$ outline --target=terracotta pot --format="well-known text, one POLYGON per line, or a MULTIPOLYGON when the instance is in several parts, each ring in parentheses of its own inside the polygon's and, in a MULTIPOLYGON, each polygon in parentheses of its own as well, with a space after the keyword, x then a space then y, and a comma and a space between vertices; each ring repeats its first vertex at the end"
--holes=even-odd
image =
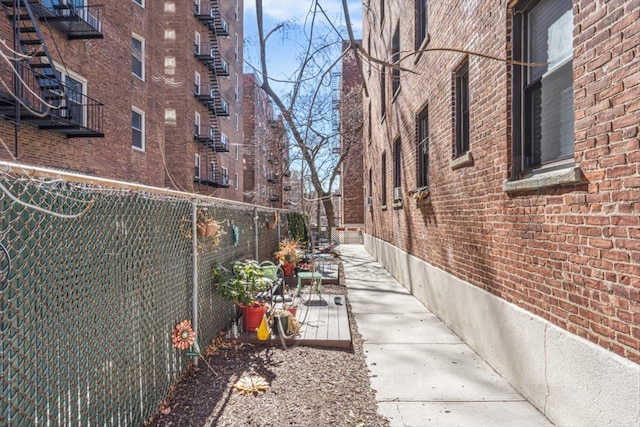
POLYGON ((206 231, 206 224, 202 223, 198 223, 197 226, 197 232, 199 237, 205 237, 206 231))
POLYGON ((214 223, 210 223, 206 224, 205 234, 204 237, 211 237, 215 235, 217 233, 218 229, 218 225, 214 223))
POLYGON ((243 330, 247 332, 253 332, 257 330, 267 309, 266 305, 255 304, 250 306, 241 306, 241 311, 243 322, 243 330))

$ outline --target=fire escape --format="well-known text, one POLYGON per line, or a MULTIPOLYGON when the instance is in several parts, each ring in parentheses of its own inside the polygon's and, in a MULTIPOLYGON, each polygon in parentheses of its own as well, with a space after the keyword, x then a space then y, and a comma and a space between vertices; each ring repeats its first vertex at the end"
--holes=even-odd
POLYGON ((85 137, 105 137, 102 130, 103 120, 103 104, 87 96, 82 83, 56 69, 39 26, 39 22, 57 29, 65 34, 68 39, 83 39, 102 38, 100 14, 101 6, 84 6, 83 0, 0 0, 2 8, 10 23, 14 36, 13 55, 21 60, 3 61, 0 67, 0 78, 4 81, 13 83, 12 87, 0 87, 0 115, 15 122, 17 127, 22 121, 44 129, 63 134, 68 138, 85 137))
POLYGON ((208 29, 208 41, 194 45, 195 57, 206 66, 208 74, 208 81, 197 82, 194 91, 195 96, 207 109, 207 124, 195 123, 194 138, 198 143, 198 153, 201 159, 207 160, 207 174, 199 174, 195 178, 196 183, 217 187, 228 188, 230 184, 227 170, 222 168, 219 161, 218 153, 229 151, 228 141, 222 137, 220 126, 220 117, 229 117, 229 106, 222 96, 219 84, 219 78, 229 76, 228 64, 220 54, 219 38, 229 36, 227 22, 220 16, 219 2, 216 0, 195 2, 195 15, 208 29))

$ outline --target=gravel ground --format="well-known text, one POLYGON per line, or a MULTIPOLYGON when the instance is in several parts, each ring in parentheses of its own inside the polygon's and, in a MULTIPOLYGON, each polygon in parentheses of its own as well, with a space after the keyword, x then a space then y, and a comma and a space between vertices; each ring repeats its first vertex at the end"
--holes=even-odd
MULTIPOLYGON (((389 426, 389 421, 378 414, 375 399, 375 391, 371 389, 369 375, 356 325, 349 309, 353 345, 351 350, 335 350, 296 346, 285 349, 279 346, 252 346, 219 340, 206 350, 208 363, 218 373, 216 377, 202 361, 197 368, 190 368, 179 383, 172 389, 157 413, 149 422, 148 426, 364 426, 389 426), (239 378, 252 374, 262 376, 269 385, 263 393, 242 395, 235 391, 233 386, 239 378)), ((346 294, 345 287, 338 285, 322 285, 325 293, 346 294)))

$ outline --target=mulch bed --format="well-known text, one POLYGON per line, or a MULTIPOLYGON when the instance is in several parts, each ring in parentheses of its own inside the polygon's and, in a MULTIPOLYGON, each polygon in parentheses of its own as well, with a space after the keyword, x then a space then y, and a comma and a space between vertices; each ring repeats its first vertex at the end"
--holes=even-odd
MULTIPOLYGON (((210 345, 206 352, 208 362, 218 375, 214 375, 202 360, 197 368, 191 367, 171 391, 159 409, 158 413, 148 422, 148 426, 364 426, 389 426, 389 421, 378 414, 374 391, 370 387, 369 372, 356 326, 349 309, 350 324, 353 340, 352 350, 337 350, 295 346, 285 349, 278 346, 253 346, 240 343, 218 340, 210 345), (251 374, 263 377, 269 385, 263 393, 241 395, 233 387, 237 380, 251 374)), ((323 286, 324 293, 345 294, 347 289, 340 285, 323 286)))

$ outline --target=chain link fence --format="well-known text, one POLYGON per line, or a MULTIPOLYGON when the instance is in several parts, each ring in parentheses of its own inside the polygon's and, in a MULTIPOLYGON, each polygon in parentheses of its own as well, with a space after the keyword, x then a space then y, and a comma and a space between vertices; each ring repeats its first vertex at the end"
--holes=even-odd
POLYGON ((194 199, 192 195, 124 184, 120 185, 36 168, 18 168, 0 163, 0 379, 2 390, 0 426, 60 425, 105 425, 140 426, 152 415, 170 387, 188 366, 189 358, 171 345, 170 333, 177 322, 192 318, 193 286, 197 282, 198 341, 204 345, 235 321, 235 307, 216 294, 210 272, 215 262, 227 264, 240 259, 272 259, 281 236, 287 233, 286 217, 268 209, 204 198, 194 199), (222 224, 224 232, 217 247, 203 237, 197 240, 197 264, 192 261, 192 213, 198 208, 206 208, 222 224), (197 265, 195 282, 193 265, 197 265))

